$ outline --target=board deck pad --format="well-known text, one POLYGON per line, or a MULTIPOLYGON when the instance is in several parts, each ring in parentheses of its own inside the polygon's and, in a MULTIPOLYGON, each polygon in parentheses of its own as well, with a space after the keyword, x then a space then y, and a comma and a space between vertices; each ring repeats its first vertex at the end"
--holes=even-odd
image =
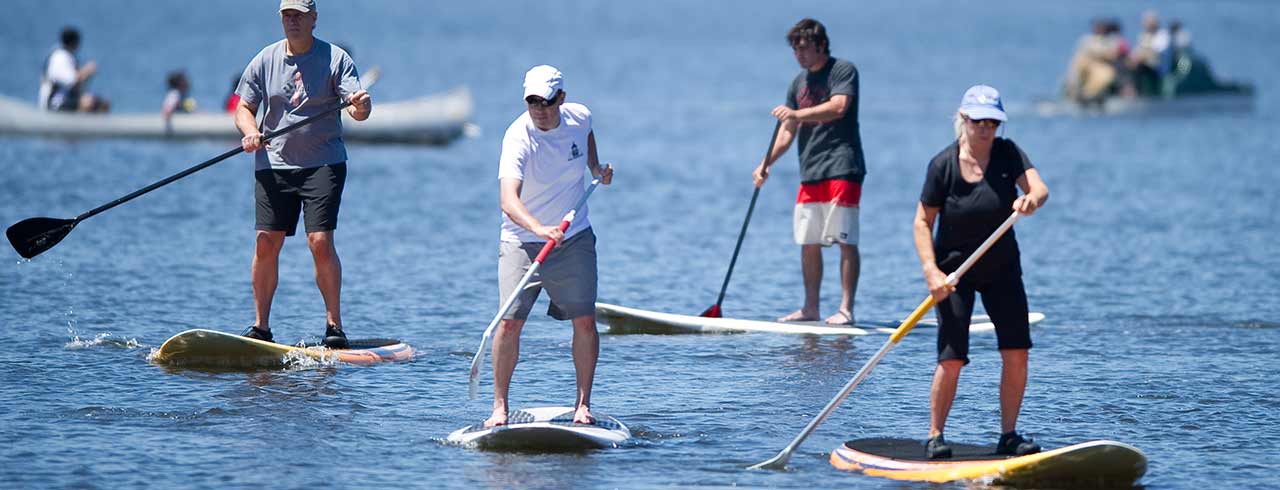
POLYGON ((351 339, 347 349, 329 349, 317 344, 286 345, 254 339, 231 333, 202 329, 191 329, 170 337, 150 358, 160 364, 187 367, 239 368, 268 368, 285 366, 292 361, 309 360, 323 362, 341 362, 357 364, 369 364, 412 359, 415 351, 411 346, 395 339, 351 339))
POLYGON ((953 457, 931 460, 926 457, 924 441, 893 438, 873 438, 848 441, 831 453, 830 462, 835 468, 861 472, 868 475, 903 480, 942 482, 961 480, 976 480, 1019 486, 1040 486, 1058 488, 1132 486, 1146 471, 1147 461, 1145 455, 1135 447, 1114 441, 1101 440, 1082 443, 1023 456, 997 455, 993 446, 947 442, 953 451, 953 457))
MULTIPOLYGON (((608 326, 608 334, 679 334, 702 333, 738 333, 753 332, 816 335, 834 335, 857 336, 892 333, 901 323, 896 321, 858 321, 854 326, 836 326, 818 322, 781 322, 724 318, 714 318, 658 312, 603 303, 596 303, 596 315, 598 321, 608 326)), ((987 315, 977 315, 972 318, 970 332, 994 332, 994 326, 987 315)), ((931 318, 919 321, 915 328, 922 329, 938 328, 936 321, 931 318)), ((1044 320, 1044 313, 1033 312, 1028 315, 1028 322, 1033 325, 1044 320)))
POLYGON ((454 431, 446 438, 449 442, 485 450, 506 451, 581 451, 618 446, 632 435, 627 427, 612 417, 602 413, 594 412, 595 422, 591 424, 573 423, 574 409, 570 407, 540 407, 513 411, 508 414, 508 424, 485 428, 483 420, 454 431))

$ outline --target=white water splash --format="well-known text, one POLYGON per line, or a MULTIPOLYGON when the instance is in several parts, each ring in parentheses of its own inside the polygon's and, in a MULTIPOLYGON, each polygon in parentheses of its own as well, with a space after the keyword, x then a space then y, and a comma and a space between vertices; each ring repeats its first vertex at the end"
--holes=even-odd
POLYGON ((82 349, 103 346, 133 349, 142 347, 135 337, 126 339, 113 337, 110 332, 96 333, 92 339, 83 339, 72 329, 68 327, 68 333, 71 335, 72 339, 64 345, 64 348, 71 349, 82 349))

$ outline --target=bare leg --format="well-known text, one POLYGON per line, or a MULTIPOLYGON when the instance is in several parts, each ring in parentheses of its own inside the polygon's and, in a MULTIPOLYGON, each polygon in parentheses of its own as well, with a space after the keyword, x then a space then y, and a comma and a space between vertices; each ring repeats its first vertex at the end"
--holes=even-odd
POLYGON ((858 281, 860 273, 860 253, 857 245, 839 244, 841 255, 840 265, 842 294, 841 304, 836 314, 826 320, 827 324, 854 324, 853 312, 858 281))
POLYGON ((341 264, 334 244, 333 231, 307 233, 308 244, 313 256, 316 282, 325 304, 327 324, 342 327, 340 311, 340 296, 342 275, 341 264))
POLYGON ((492 346, 494 385, 494 394, 493 413, 484 423, 485 428, 507 424, 509 387, 519 356, 519 346, 520 336, 525 320, 502 320, 494 334, 492 346))
POLYGON ((801 245, 801 252, 803 281, 805 290, 805 299, 801 309, 779 319, 780 322, 799 321, 815 321, 819 319, 819 294, 823 272, 822 249, 821 245, 801 245))
POLYGON ((255 312, 255 323, 261 330, 270 330, 269 319, 272 302, 278 283, 278 258, 285 239, 285 231, 266 231, 260 230, 256 232, 255 247, 255 253, 251 268, 251 273, 255 312))
POLYGON ((964 364, 963 360, 947 360, 939 362, 933 378, 930 396, 930 421, 929 438, 943 434, 947 418, 956 394, 959 374, 964 364))
POLYGON ((587 315, 572 319, 573 329, 572 351, 576 377, 577 396, 575 408, 574 422, 588 424, 594 423, 595 419, 590 412, 590 399, 599 351, 599 339, 594 315, 587 315))
POLYGON ((1027 382, 1028 364, 1028 349, 1005 349, 1000 351, 1002 358, 1002 373, 1000 389, 1001 423, 1002 434, 1010 432, 1015 430, 1027 382))

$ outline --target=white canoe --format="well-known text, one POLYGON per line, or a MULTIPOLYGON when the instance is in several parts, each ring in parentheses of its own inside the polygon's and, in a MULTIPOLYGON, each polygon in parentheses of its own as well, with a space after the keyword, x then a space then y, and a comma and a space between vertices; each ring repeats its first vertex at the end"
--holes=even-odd
MULTIPOLYGON (((608 332, 618 334, 667 334, 756 332, 817 335, 849 335, 858 336, 876 333, 892 333, 901 322, 860 320, 853 326, 831 326, 818 322, 778 322, 724 318, 713 318, 657 312, 603 303, 596 303, 596 316, 598 321, 608 325, 608 332)), ((970 332, 989 332, 994 330, 994 325, 986 315, 975 315, 971 321, 970 332)), ((937 328, 936 320, 922 319, 914 328, 937 328)), ((1045 314, 1033 311, 1029 316, 1029 322, 1034 325, 1044 320, 1045 314)))
MULTIPOLYGON (((240 137, 231 114, 220 112, 201 112, 174 115, 171 127, 167 128, 160 113, 134 113, 83 114, 44 111, 17 99, 0 96, 0 134, 14 134, 66 138, 124 138, 181 140, 192 139, 212 139, 237 141, 240 137)), ((346 142, 403 143, 443 145, 465 135, 473 109, 473 101, 469 90, 463 87, 443 93, 399 102, 375 103, 374 111, 366 121, 356 122, 344 113, 343 137, 346 142)))
POLYGON ((467 426, 450 433, 447 440, 451 443, 488 450, 561 451, 572 451, 615 447, 632 437, 629 429, 614 418, 601 414, 593 414, 597 420, 592 424, 573 423, 574 409, 570 407, 537 407, 509 412, 507 425, 485 428, 482 422, 467 426))

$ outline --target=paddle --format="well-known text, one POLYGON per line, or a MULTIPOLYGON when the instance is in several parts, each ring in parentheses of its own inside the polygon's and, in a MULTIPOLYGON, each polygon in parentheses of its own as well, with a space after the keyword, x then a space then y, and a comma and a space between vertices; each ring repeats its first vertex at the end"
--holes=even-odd
MULTIPOLYGON (((740 231, 726 276, 724 280, 716 303, 700 314, 701 317, 719 318, 722 317, 721 307, 733 269, 735 265, 756 203, 760 192, 761 187, 757 186, 754 190, 745 218, 740 231)), ((767 149, 765 158, 767 158, 771 152, 782 123, 779 121, 775 126, 767 149)))
MULTIPOLYGON (((500 322, 502 318, 513 305, 517 297, 523 290, 536 272, 543 261, 557 244, 553 239, 545 244, 530 266, 528 270, 503 304, 484 332, 478 351, 473 357, 470 369, 469 399, 474 399, 477 393, 478 385, 479 368, 483 360, 488 343, 494 330, 500 322)), ((592 193, 600 182, 599 178, 592 180, 585 193, 568 213, 567 212, 559 226, 563 233, 570 225, 576 214, 585 204, 592 193)))
MULTIPOLYGON (((78 223, 156 189, 220 162, 244 151, 241 147, 236 147, 218 156, 103 205, 81 214, 72 219, 62 219, 43 217, 30 218, 14 224, 6 230, 6 235, 14 248, 22 257, 30 259, 57 245, 78 223)), ((343 109, 351 104, 348 100, 337 106, 276 131, 269 131, 261 138, 264 144, 271 139, 299 128, 343 109)))
MULTIPOLYGON (((905 319, 880 349, 855 375, 810 423, 775 457, 747 468, 750 469, 784 469, 791 455, 816 427, 824 421, 843 401, 852 390, 868 376, 870 372, 887 353, 907 334, 936 302, 931 294, 905 319)), ((954 287, 962 276, 1014 223, 1021 216, 1015 211, 993 233, 956 271, 948 275, 946 282, 948 286, 954 287)))

